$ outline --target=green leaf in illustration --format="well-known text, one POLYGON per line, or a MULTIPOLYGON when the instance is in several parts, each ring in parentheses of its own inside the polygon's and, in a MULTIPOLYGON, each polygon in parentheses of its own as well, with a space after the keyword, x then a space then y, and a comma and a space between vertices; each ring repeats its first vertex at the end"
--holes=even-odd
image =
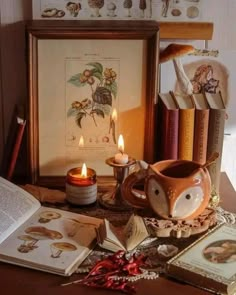
POLYGON ((94 113, 99 116, 103 118, 105 117, 104 112, 102 110, 98 109, 93 109, 93 112, 92 110, 91 114, 95 114, 94 113))
POLYGON ((72 107, 68 109, 67 113, 67 117, 76 116, 78 111, 74 108, 73 109, 72 107))
POLYGON ((106 115, 110 115, 111 111, 111 106, 107 104, 101 104, 95 103, 94 106, 95 109, 100 109, 98 110, 104 111, 102 112, 106 115))
POLYGON ((113 82, 109 85, 105 84, 105 86, 104 87, 110 91, 114 96, 115 99, 117 95, 117 84, 115 80, 114 82, 113 82))
POLYGON ((95 70, 93 71, 92 69, 92 75, 98 79, 100 80, 98 81, 102 81, 103 78, 102 73, 99 72, 95 70))
POLYGON ((71 76, 71 78, 66 82, 68 82, 74 85, 75 86, 79 87, 84 86, 86 85, 87 79, 82 73, 78 73, 78 74, 71 76))
POLYGON ((83 117, 86 117, 86 113, 83 112, 79 112, 77 115, 76 120, 77 125, 81 128, 82 128, 81 121, 83 117))
POLYGON ((94 102, 101 104, 107 104, 111 106, 112 104, 112 98, 111 91, 108 89, 104 87, 97 87, 95 91, 92 96, 94 102))
POLYGON ((92 68, 93 66, 96 71, 101 73, 101 75, 103 71, 103 67, 101 63, 95 62, 91 62, 86 65, 88 65, 92 66, 92 68))

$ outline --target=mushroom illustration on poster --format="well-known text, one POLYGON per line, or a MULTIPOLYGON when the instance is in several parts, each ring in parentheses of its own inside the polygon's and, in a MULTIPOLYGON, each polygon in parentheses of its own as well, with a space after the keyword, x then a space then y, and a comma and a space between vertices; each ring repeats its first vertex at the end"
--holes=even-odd
MULTIPOLYGON (((226 171, 232 183, 236 188, 236 177, 233 172, 236 168, 236 157, 232 151, 232 146, 235 146, 236 142, 236 118, 234 112, 236 108, 236 101, 234 97, 236 90, 236 86, 235 82, 236 76, 236 50, 220 50, 215 56, 186 55, 180 58, 185 72, 187 76, 193 84, 193 90, 196 94, 202 90, 209 92, 216 92, 221 91, 226 108, 227 114, 225 125, 225 133, 222 160, 222 170, 226 171)), ((171 90, 179 93, 180 89, 176 77, 174 66, 172 60, 161 64, 160 73, 161 78, 160 85, 160 91, 163 93, 167 92, 171 90)))

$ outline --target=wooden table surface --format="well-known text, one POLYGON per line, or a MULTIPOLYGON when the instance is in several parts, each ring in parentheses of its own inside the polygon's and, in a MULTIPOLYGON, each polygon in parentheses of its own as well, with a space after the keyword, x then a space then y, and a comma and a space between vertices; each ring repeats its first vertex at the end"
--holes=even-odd
MULTIPOLYGON (((100 289, 95 289, 82 286, 76 284, 63 287, 60 285, 71 280, 78 279, 79 275, 73 275, 69 278, 59 276, 25 268, 3 263, 0 263, 0 293, 9 295, 13 294, 36 295, 81 295, 79 294, 96 295, 123 294, 125 293, 111 291, 100 289)), ((212 294, 189 285, 165 278, 159 278, 154 280, 141 280, 137 281, 137 295, 161 295, 165 294, 184 295, 201 295, 212 294)), ((236 212, 236 193, 234 190, 225 173, 222 173, 221 182, 221 196, 222 200, 221 207, 229 211, 236 212)))

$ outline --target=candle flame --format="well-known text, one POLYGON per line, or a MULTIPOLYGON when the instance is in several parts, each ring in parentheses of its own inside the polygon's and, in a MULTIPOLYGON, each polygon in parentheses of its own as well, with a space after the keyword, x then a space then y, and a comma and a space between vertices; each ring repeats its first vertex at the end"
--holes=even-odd
POLYGON ((79 141, 79 147, 84 147, 84 139, 82 135, 81 134, 79 141))
POLYGON ((122 135, 119 135, 118 142, 118 149, 123 155, 124 151, 124 140, 122 135))
POLYGON ((87 168, 85 163, 83 163, 82 167, 81 176, 83 177, 87 177, 87 168))
POLYGON ((112 120, 115 121, 117 120, 117 111, 114 107, 114 109, 112 113, 112 120))

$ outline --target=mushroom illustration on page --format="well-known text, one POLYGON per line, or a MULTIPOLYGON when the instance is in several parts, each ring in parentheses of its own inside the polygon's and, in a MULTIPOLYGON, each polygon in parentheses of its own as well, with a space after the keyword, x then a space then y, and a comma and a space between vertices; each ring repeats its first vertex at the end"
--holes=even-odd
POLYGON ((63 252, 69 252, 77 250, 77 247, 74 245, 70 243, 64 242, 55 242, 50 245, 51 253, 52 253, 51 256, 53 258, 59 258, 63 252))
POLYGON ((51 211, 44 211, 40 213, 40 216, 38 221, 40 222, 38 223, 47 223, 51 221, 51 220, 58 219, 61 217, 61 214, 57 212, 51 211))
POLYGON ((92 13, 91 16, 97 17, 101 17, 100 10, 104 5, 104 0, 88 0, 88 4, 91 9, 92 13))
POLYGON ((124 10, 125 12, 125 16, 127 17, 131 17, 132 0, 124 0, 123 5, 124 10))
POLYGON ((18 239, 22 241, 23 241, 21 245, 17 248, 18 251, 22 253, 27 253, 39 247, 36 244, 38 240, 34 238, 29 235, 21 235, 17 237, 19 238, 18 239))
POLYGON ((45 227, 39 226, 33 226, 25 229, 25 233, 28 235, 21 235, 17 238, 24 242, 16 249, 20 252, 23 253, 27 253, 37 248, 36 244, 39 240, 43 240, 52 239, 52 240, 57 239, 62 239, 63 235, 59 232, 54 230, 51 230, 45 227))
POLYGON ((79 13, 79 12, 81 9, 82 8, 80 3, 70 2, 69 2, 66 4, 66 8, 70 13, 73 17, 77 17, 79 13))

